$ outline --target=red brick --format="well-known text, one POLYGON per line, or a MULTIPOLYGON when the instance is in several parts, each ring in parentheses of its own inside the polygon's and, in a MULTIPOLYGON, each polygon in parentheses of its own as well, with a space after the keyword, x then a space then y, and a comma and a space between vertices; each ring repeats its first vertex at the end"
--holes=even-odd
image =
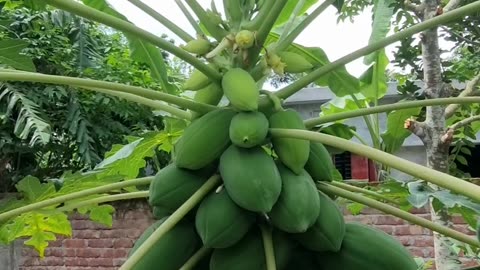
POLYGON ((46 266, 62 266, 64 265, 64 261, 63 257, 47 257, 45 258, 40 260, 40 264, 46 266))
POLYGON ((388 234, 392 235, 394 230, 395 226, 387 225, 375 225, 374 227, 383 231, 388 234))
POLYGON ((434 251, 433 247, 426 248, 412 247, 407 247, 408 250, 415 256, 425 258, 433 258, 434 256, 434 251))
POLYGON ((76 249, 75 252, 76 256, 80 258, 96 258, 101 256, 102 249, 98 248, 84 248, 82 249, 76 249))
POLYGON ((58 247, 50 247, 45 250, 45 256, 49 256, 62 257, 64 256, 64 248, 58 247))
POLYGON ((114 258, 126 258, 128 254, 129 250, 130 249, 120 249, 118 248, 114 250, 114 258))
POLYGON ((74 229, 72 238, 79 239, 99 239, 100 237, 100 230, 75 230, 74 229))
POLYGON ((118 267, 123 265, 126 260, 126 258, 116 258, 112 259, 113 266, 118 266, 118 267))
POLYGON ((421 236, 417 237, 413 237, 414 241, 414 244, 412 244, 416 247, 432 247, 433 245, 433 237, 429 236, 421 236))
POLYGON ((75 257, 76 255, 76 249, 72 248, 65 248, 64 251, 64 256, 67 257, 75 257))
POLYGON ((112 258, 89 258, 87 261, 89 266, 96 267, 99 269, 99 267, 103 267, 105 266, 110 267, 114 266, 112 258))
POLYGON ((393 216, 381 215, 375 217, 375 221, 374 224, 383 225, 400 225, 405 224, 405 221, 399 218, 393 216))
POLYGON ((67 248, 82 248, 87 247, 87 240, 81 239, 68 239, 64 240, 63 246, 67 248))
POLYGON ((131 239, 115 239, 114 242, 114 248, 129 248, 133 247, 134 241, 131 239))
POLYGON ((92 239, 88 240, 88 247, 97 248, 109 248, 113 247, 114 240, 112 239, 92 239))
POLYGON ((111 229, 113 230, 101 230, 100 233, 100 238, 104 239, 105 238, 121 238, 126 237, 127 233, 127 230, 115 229, 111 229))

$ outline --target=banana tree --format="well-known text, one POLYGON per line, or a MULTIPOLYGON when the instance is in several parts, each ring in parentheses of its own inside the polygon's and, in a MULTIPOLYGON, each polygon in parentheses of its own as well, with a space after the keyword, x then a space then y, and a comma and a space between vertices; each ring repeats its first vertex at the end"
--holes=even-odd
MULTIPOLYGON (((163 211, 162 217, 143 234, 120 269, 145 269, 149 267, 171 269, 192 269, 207 265, 212 269, 243 269, 261 266, 268 270, 302 265, 309 267, 351 269, 417 269, 417 265, 410 254, 393 238, 370 227, 346 222, 330 198, 341 197, 375 208, 476 248, 480 247, 478 239, 419 217, 368 196, 364 196, 349 185, 332 182, 327 171, 314 169, 319 166, 332 167, 331 160, 322 157, 328 146, 355 153, 480 203, 480 187, 443 172, 413 163, 366 145, 358 144, 342 138, 312 131, 315 126, 349 118, 396 110, 446 104, 468 104, 480 101, 477 97, 441 98, 384 105, 337 113, 302 121, 296 111, 282 108, 282 101, 311 83, 326 84, 337 93, 359 91, 361 84, 345 71, 345 64, 364 56, 379 62, 380 51, 386 46, 418 33, 462 18, 480 10, 480 2, 475 2, 419 23, 387 37, 381 37, 370 44, 331 63, 321 49, 302 46, 293 42, 318 15, 331 5, 341 10, 342 1, 326 0, 316 7, 317 1, 263 0, 223 1, 223 12, 213 5, 207 10, 195 0, 175 1, 196 31, 193 38, 159 13, 138 1, 129 0, 187 42, 182 46, 177 46, 134 25, 116 14, 102 1, 42 0, 47 4, 121 31, 133 39, 168 52, 195 67, 182 89, 196 92, 193 100, 168 93, 169 83, 165 82, 164 91, 155 91, 129 85, 87 79, 48 75, 11 68, 0 70, 0 80, 70 85, 83 90, 101 92, 167 112, 172 116, 190 122, 173 146, 173 161, 154 177, 123 181, 48 198, 36 197, 35 201, 0 214, 0 221, 8 224, 11 219, 39 210, 58 211, 59 204, 110 191, 149 184, 150 190, 134 196, 148 196, 151 204, 163 211), (265 80, 271 72, 281 75, 287 73, 301 74, 300 78, 275 92, 262 90, 265 80), (171 179, 184 181, 197 180, 194 184, 180 185, 171 179), (271 29, 282 26, 281 35, 271 29), (298 20, 309 8, 313 8, 309 14, 298 20), (229 101, 225 105, 219 102, 222 97, 229 101)), ((101 196, 77 203, 83 205, 132 198, 123 194, 101 196)), ((152 70, 160 63, 151 62, 152 70)))

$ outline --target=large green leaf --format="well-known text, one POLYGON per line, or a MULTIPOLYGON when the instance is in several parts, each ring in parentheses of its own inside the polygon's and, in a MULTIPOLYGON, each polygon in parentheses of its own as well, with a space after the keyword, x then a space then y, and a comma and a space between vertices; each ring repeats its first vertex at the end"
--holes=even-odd
POLYGON ((31 58, 20 54, 22 50, 28 46, 28 42, 18 39, 5 39, 0 41, 0 64, 4 64, 19 70, 29 71, 34 72, 36 71, 35 67, 31 58))
MULTIPOLYGON (((299 1, 300 0, 288 0, 285 6, 277 19, 275 23, 276 26, 281 25, 287 22, 297 5, 299 1)), ((305 0, 304 4, 300 10, 299 15, 298 13, 299 16, 306 12, 311 6, 318 2, 318 0, 305 0)))
POLYGON ((407 109, 395 111, 389 113, 387 119, 387 128, 385 132, 381 136, 383 140, 385 151, 389 153, 393 153, 397 151, 402 145, 405 139, 411 135, 410 131, 404 128, 404 123, 409 117, 418 115, 422 108, 411 108, 407 109))
MULTIPOLYGON (((171 93, 175 93, 177 90, 173 84, 168 81, 167 68, 161 51, 156 47, 125 32, 124 34, 128 41, 131 52, 132 59, 136 61, 144 63, 148 65, 151 71, 152 77, 160 82, 165 91, 171 93)), ((128 21, 126 17, 115 10, 104 0, 82 0, 84 4, 110 15, 111 15, 123 20, 128 21)))
POLYGON ((360 80, 361 88, 361 92, 363 95, 371 100, 377 100, 383 97, 387 93, 388 87, 387 82, 387 78, 385 72, 387 67, 389 63, 389 59, 386 55, 384 50, 381 50, 377 55, 376 53, 375 63, 361 76, 360 80))
MULTIPOLYGON (((396 0, 375 0, 374 3, 373 16, 374 16, 371 35, 369 40, 369 44, 374 43, 386 37, 390 29, 391 20, 393 15, 394 9, 393 4, 395 4, 396 0)), ((364 57, 364 64, 369 64, 375 61, 377 57, 378 51, 368 55, 364 57)))

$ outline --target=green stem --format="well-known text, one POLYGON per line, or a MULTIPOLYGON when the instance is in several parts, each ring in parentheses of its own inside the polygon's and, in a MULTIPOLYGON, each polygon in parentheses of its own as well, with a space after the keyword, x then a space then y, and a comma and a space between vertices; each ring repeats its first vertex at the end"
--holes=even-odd
POLYGON ((325 183, 318 183, 317 185, 318 189, 325 193, 334 194, 339 196, 365 205, 391 215, 401 218, 414 224, 416 224, 457 240, 471 245, 473 246, 480 247, 480 243, 476 239, 472 237, 444 226, 434 223, 430 221, 394 207, 360 195, 351 192, 346 190, 341 189, 325 183))
MULTIPOLYGON (((379 149, 380 143, 380 141, 376 135, 375 130, 375 129, 371 120, 368 116, 362 116, 366 124, 368 131, 369 129, 370 137, 371 137, 374 148, 379 149)), ((350 95, 358 108, 361 108, 361 106, 360 102, 354 94, 350 94, 350 95)))
POLYGON ((272 237, 272 229, 262 224, 260 227, 262 236, 265 255, 266 261, 266 270, 276 270, 276 265, 275 256, 272 237))
POLYGON ((191 210, 200 203, 203 198, 215 187, 220 183, 220 175, 215 175, 211 177, 184 203, 157 228, 150 236, 136 251, 132 256, 128 258, 119 270, 131 270, 137 263, 155 244, 164 235, 169 231, 191 210))
POLYGON ((274 106, 274 110, 277 111, 279 111, 283 110, 282 103, 281 105, 281 100, 272 92, 265 90, 262 90, 258 91, 262 94, 265 94, 270 100, 274 106))
POLYGON ((123 200, 128 200, 140 198, 144 198, 149 196, 149 191, 141 191, 137 192, 126 193, 111 195, 103 196, 79 202, 78 203, 68 204, 62 207, 55 209, 58 211, 69 211, 83 207, 95 204, 98 204, 108 202, 123 200))
POLYGON ((364 145, 369 145, 362 137, 359 133, 351 129, 350 128, 350 132, 354 135, 353 136, 356 138, 364 145))
POLYGON ((480 0, 472 3, 422 22, 409 28, 399 32, 362 48, 335 61, 327 65, 318 68, 313 71, 312 72, 280 90, 276 93, 278 97, 285 99, 292 95, 329 72, 338 68, 363 56, 367 55, 398 41, 411 36, 415 34, 439 25, 447 23, 454 20, 476 12, 480 9, 480 0))
POLYGON ((207 14, 200 4, 195 0, 186 0, 187 3, 207 30, 217 41, 221 41, 222 39, 228 35, 228 32, 224 29, 217 25, 216 25, 209 19, 207 14))
POLYGON ((256 35, 256 46, 252 47, 249 53, 249 61, 251 64, 255 64, 262 48, 271 30, 278 18, 282 10, 286 4, 288 0, 275 0, 273 5, 265 19, 260 26, 256 35))
POLYGON ((420 107, 441 105, 454 104, 461 104, 480 103, 480 97, 454 97, 450 98, 441 98, 403 102, 361 109, 337 113, 330 115, 314 118, 308 119, 304 122, 308 129, 318 125, 325 123, 333 122, 345 119, 357 117, 365 115, 387 112, 397 110, 420 107))
POLYGON ((253 31, 258 30, 263 22, 265 21, 274 4, 276 0, 264 0, 265 2, 262 7, 258 13, 253 19, 252 21, 246 22, 242 25, 242 28, 253 31))
POLYGON ((213 250, 204 246, 201 248, 191 257, 189 259, 180 269, 181 270, 187 270, 194 269, 194 268, 202 258, 208 255, 208 254, 213 250))
POLYGON ((175 34, 179 37, 186 42, 193 40, 194 38, 191 36, 181 28, 171 21, 141 1, 139 0, 127 0, 131 3, 153 18, 166 27, 175 34))
POLYGON ((329 135, 304 130, 286 129, 270 129, 271 136, 294 138, 319 142, 330 146, 345 150, 358 155, 363 156, 376 161, 418 178, 442 187, 480 202, 480 186, 471 183, 450 175, 426 167, 370 147, 355 143, 345 139, 329 135))
POLYGON ((191 120, 191 113, 168 105, 156 100, 149 99, 139 96, 132 94, 98 88, 85 88, 97 92, 103 93, 121 98, 130 101, 145 105, 152 108, 166 112, 183 119, 191 120))
POLYGON ((293 14, 290 14, 289 20, 282 33, 279 39, 279 42, 282 42, 286 37, 289 33, 295 22, 295 20, 303 7, 305 3, 305 0, 299 0, 296 5, 292 13, 293 14))
POLYGON ((181 0, 175 0, 175 1, 177 5, 183 13, 191 25, 195 30, 197 34, 197 35, 202 34, 203 34, 203 32, 198 23, 193 17, 185 6, 182 2, 181 0))
POLYGON ((378 199, 382 200, 398 205, 397 201, 387 197, 383 195, 373 191, 343 183, 337 181, 333 181, 328 183, 329 184, 348 191, 353 192, 360 193, 374 197, 378 199))
POLYGON ((132 180, 128 180, 116 183, 101 186, 64 195, 34 203, 21 207, 5 212, 0 214, 0 224, 11 218, 22 214, 31 211, 39 209, 56 205, 71 200, 77 199, 91 195, 107 192, 132 186, 147 185, 153 180, 153 177, 145 177, 132 180))
POLYGON ((43 83, 69 85, 85 88, 99 88, 119 92, 123 92, 137 95, 141 97, 159 100, 192 110, 205 113, 217 108, 214 106, 192 101, 187 99, 153 90, 148 90, 140 87, 89 79, 62 76, 39 74, 41 73, 19 72, 6 72, 0 71, 0 81, 26 81, 43 83))
POLYGON ((71 0, 43 0, 48 4, 82 17, 101 23, 144 40, 169 52, 190 64, 213 80, 221 80, 221 74, 214 69, 208 66, 191 54, 166 40, 138 27, 127 21, 115 17, 87 6, 71 0))
POLYGON ((312 22, 325 10, 334 2, 337 0, 327 0, 319 6, 309 15, 299 24, 281 41, 279 41, 276 47, 278 51, 282 51, 286 49, 289 45, 293 43, 296 38, 306 29, 308 25, 312 22))

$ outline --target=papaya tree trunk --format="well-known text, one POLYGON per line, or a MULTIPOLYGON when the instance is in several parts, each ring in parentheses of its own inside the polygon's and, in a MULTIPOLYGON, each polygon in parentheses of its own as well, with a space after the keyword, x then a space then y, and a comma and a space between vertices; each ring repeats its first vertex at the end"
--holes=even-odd
MULTIPOLYGON (((422 140, 426 148, 427 164, 428 167, 442 172, 448 173, 448 167, 449 147, 452 139, 445 139, 447 132, 445 113, 445 107, 441 106, 432 106, 426 108, 426 117, 425 122, 412 124, 414 133, 422 140)), ((446 97, 450 96, 448 85, 444 84, 442 77, 438 32, 436 27, 425 31, 421 34, 423 71, 426 98, 431 99, 446 97)), ((435 265, 437 270, 450 270, 461 269, 461 263, 456 254, 451 247, 452 244, 450 239, 434 232, 435 265)), ((430 208, 432 221, 443 226, 451 227, 451 219, 446 209, 434 199, 430 199, 430 208)), ((424 0, 417 11, 424 21, 433 18, 441 11, 438 0, 424 0)), ((437 190, 440 188, 434 185, 429 185, 432 189, 437 190)))

